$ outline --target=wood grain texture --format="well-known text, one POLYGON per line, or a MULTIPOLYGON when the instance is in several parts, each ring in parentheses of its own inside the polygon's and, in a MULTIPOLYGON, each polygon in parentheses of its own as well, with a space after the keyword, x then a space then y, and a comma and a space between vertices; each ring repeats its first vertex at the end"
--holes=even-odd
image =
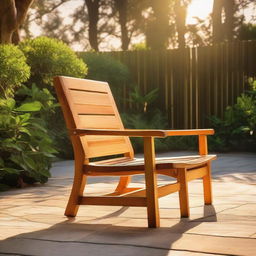
POLYGON ((198 136, 199 138, 199 154, 202 155, 207 155, 208 153, 207 138, 207 136, 205 135, 200 135, 198 136))
POLYGON ((85 104, 92 105, 107 106, 112 106, 111 101, 109 96, 106 92, 106 94, 94 92, 82 91, 69 90, 69 92, 73 102, 76 104, 85 104))
POLYGON ((155 228, 160 226, 159 208, 158 201, 157 180, 157 176, 155 162, 155 156, 154 139, 151 137, 145 137, 144 140, 144 148, 145 170, 145 176, 146 188, 147 206, 148 222, 148 226, 152 228, 155 228))
MULTIPOLYGON (((217 157, 214 155, 208 155, 207 142, 206 135, 212 135, 215 131, 211 129, 177 130, 138 130, 124 129, 121 119, 109 87, 107 83, 89 80, 66 77, 55 77, 54 82, 58 98, 60 102, 64 115, 66 124, 69 131, 74 151, 75 159, 75 172, 73 185, 65 213, 66 216, 76 216, 80 204, 87 205, 140 206, 147 207, 148 221, 148 226, 154 228, 160 226, 158 198, 175 192, 179 191, 180 208, 182 217, 189 217, 188 184, 190 180, 201 178, 203 179, 204 192, 204 198, 205 204, 212 204, 212 199, 210 162, 217 157), (197 135, 199 138, 199 156, 191 156, 159 158, 155 158, 154 137, 181 136, 186 136, 189 135, 197 135), (120 176, 120 180, 114 192, 104 196, 84 196, 83 193, 87 176, 120 176), (128 136, 140 137, 144 137, 144 159, 135 159, 133 150, 128 136), (136 174, 145 174, 146 189, 136 188, 128 188, 132 175, 136 174), (161 174, 176 178, 176 183, 159 186, 157 184, 157 174, 161 174), (91 158, 113 155, 122 154, 122 157, 114 157, 110 159, 93 162, 89 162, 91 158)), ((185 122, 189 122, 188 115, 185 122)))
POLYGON ((179 195, 180 209, 181 217, 189 217, 190 213, 189 206, 188 187, 187 175, 187 171, 186 168, 181 168, 177 170, 178 172, 178 181, 180 185, 179 195))
POLYGON ((114 136, 112 135, 121 136, 119 135, 134 137, 146 137, 150 136, 155 137, 179 136, 200 135, 213 135, 215 130, 211 129, 207 129, 175 130, 159 130, 137 129, 123 129, 119 130, 109 129, 90 129, 78 128, 70 131, 73 135, 83 136, 86 135, 103 135, 114 136))
POLYGON ((211 173, 211 164, 209 161, 207 164, 207 172, 205 176, 203 178, 204 197, 204 201, 206 205, 211 205, 212 203, 212 190, 211 173))

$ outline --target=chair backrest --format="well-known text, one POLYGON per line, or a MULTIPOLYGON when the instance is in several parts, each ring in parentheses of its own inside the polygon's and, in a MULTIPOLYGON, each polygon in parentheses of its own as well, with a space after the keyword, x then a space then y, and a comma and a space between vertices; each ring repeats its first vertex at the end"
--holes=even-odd
MULTIPOLYGON (((63 112, 67 127, 70 130, 77 128, 92 129, 124 129, 123 125, 108 83, 84 79, 71 78, 71 77, 58 76, 54 78, 54 83, 57 95, 63 112)), ((133 149, 128 137, 120 136, 94 136, 90 135, 80 137, 80 139, 86 159, 98 157, 121 154, 131 157, 133 157, 133 149)))

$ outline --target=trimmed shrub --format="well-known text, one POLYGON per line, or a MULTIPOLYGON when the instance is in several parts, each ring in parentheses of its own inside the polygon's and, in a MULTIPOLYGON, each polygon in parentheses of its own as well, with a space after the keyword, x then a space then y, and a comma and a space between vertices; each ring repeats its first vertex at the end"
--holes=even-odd
POLYGON ((19 87, 22 83, 27 81, 30 76, 30 68, 27 64, 26 62, 26 58, 22 52, 22 51, 17 48, 19 47, 9 44, 11 45, 6 45, 2 44, 4 45, 0 45, 0 95, 1 95, 5 97, 9 97, 13 96, 14 92, 15 89, 19 87))
POLYGON ((74 51, 70 48, 66 44, 59 40, 45 37, 37 37, 37 38, 24 41, 19 46, 27 58, 27 62, 31 67, 31 77, 30 82, 35 82, 39 87, 52 86, 53 84, 53 77, 58 75, 62 75, 83 78, 87 73, 87 66, 82 60, 78 58, 74 51))

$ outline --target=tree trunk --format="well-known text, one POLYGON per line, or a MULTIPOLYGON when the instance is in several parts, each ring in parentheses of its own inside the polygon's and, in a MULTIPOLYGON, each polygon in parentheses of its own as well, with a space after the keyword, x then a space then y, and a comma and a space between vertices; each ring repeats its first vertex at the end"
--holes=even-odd
POLYGON ((166 48, 168 40, 168 30, 169 26, 168 21, 169 5, 169 1, 167 0, 152 0, 152 8, 154 12, 154 20, 151 21, 148 25, 147 34, 146 32, 147 41, 147 45, 151 48, 157 50, 166 48))
POLYGON ((0 11, 0 36, 0 42, 3 43, 11 43, 12 41, 12 35, 16 27, 16 12, 15 1, 13 0, 3 0, 2 2, 1 0, 0 11))
POLYGON ((181 1, 180 0, 176 0, 175 5, 175 14, 176 25, 178 36, 178 42, 179 48, 185 48, 185 42, 186 24, 186 11, 187 7, 185 5, 181 5, 181 1))
POLYGON ((224 2, 225 18, 225 33, 226 38, 228 41, 232 41, 234 36, 234 18, 235 8, 235 4, 234 0, 227 0, 224 2))
POLYGON ((223 0, 214 0, 213 7, 212 17, 213 35, 213 43, 218 43, 222 41, 223 32, 222 21, 222 14, 223 4, 223 0))
POLYGON ((0 43, 16 43, 16 44, 20 41, 19 32, 19 27, 24 23, 28 10, 31 5, 33 1, 34 0, 3 0, 1 1, 0 10, 0 43))
POLYGON ((91 46, 95 51, 99 51, 98 44, 98 30, 97 26, 99 18, 99 4, 100 0, 85 0, 87 7, 88 11, 89 23, 89 41, 91 46))
POLYGON ((235 1, 233 0, 214 0, 213 9, 212 19, 213 23, 213 43, 219 43, 224 41, 225 40, 229 40, 227 41, 233 40, 234 32, 234 21, 235 5, 235 1), (225 13, 225 19, 226 20, 222 21, 222 14, 223 10, 225 13))
POLYGON ((126 24, 127 22, 127 7, 128 3, 127 0, 115 0, 115 4, 118 12, 119 14, 119 21, 121 29, 121 36, 122 46, 122 50, 128 50, 129 45, 130 41, 129 37, 128 36, 128 32, 126 24))

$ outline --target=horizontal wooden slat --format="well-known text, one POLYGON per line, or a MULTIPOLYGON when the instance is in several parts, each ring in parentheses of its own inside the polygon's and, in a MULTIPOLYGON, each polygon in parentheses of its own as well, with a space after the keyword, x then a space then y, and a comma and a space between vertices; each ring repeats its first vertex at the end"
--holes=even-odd
POLYGON ((207 155, 203 156, 200 156, 200 157, 183 159, 178 159, 173 161, 173 167, 176 168, 191 168, 205 164, 209 161, 214 160, 216 159, 216 155, 207 155))
POLYGON ((116 191, 112 193, 104 195, 107 196, 119 196, 132 192, 143 189, 145 188, 136 188, 134 187, 130 188, 127 187, 125 188, 121 191, 116 191))
POLYGON ((108 116, 92 115, 86 116, 88 115, 83 115, 79 116, 79 123, 82 127, 91 128, 97 128, 102 129, 100 128, 107 129, 117 129, 121 128, 121 125, 118 119, 114 116, 108 116))
POLYGON ((99 128, 94 130, 92 129, 79 129, 81 128, 74 130, 74 134, 81 135, 118 135, 116 136, 121 135, 133 137, 150 137, 148 136, 157 137, 177 136, 192 135, 210 135, 214 134, 214 130, 212 129, 201 129, 181 130, 158 130, 138 129, 133 129, 113 130, 106 130, 99 128))
POLYGON ((135 206, 139 207, 142 206, 146 206, 146 198, 144 197, 111 197, 105 196, 93 197, 88 196, 84 197, 81 197, 79 201, 79 204, 84 205, 101 205, 120 206, 135 206))
POLYGON ((79 114, 115 114, 114 110, 112 106, 97 105, 89 104, 75 104, 75 111, 79 114))
MULTIPOLYGON (((167 195, 171 193, 173 193, 179 191, 180 187, 180 184, 178 183, 174 183, 172 184, 162 185, 158 187, 157 188, 158 193, 157 193, 159 198, 167 195)), ((146 190, 142 188, 143 189, 138 189, 140 190, 130 192, 123 195, 121 196, 126 197, 145 197, 146 195, 146 190)))
POLYGON ((99 141, 89 142, 87 141, 89 147, 88 148, 88 152, 87 154, 89 158, 94 157, 110 155, 121 154, 128 152, 129 152, 129 148, 125 142, 124 140, 117 140, 115 141, 99 141))
POLYGON ((120 171, 118 172, 114 171, 116 172, 106 171, 108 172, 102 171, 103 172, 99 171, 95 172, 87 171, 86 169, 85 174, 88 176, 94 176, 92 177, 101 176, 119 176, 117 177, 131 175, 143 174, 144 172, 144 170, 133 171, 129 171, 129 173, 126 172, 128 171, 120 171))
MULTIPOLYGON (((193 155, 195 156, 167 157, 156 158, 156 171, 159 171, 159 173, 172 176, 172 177, 176 177, 176 168, 183 168, 192 169, 196 167, 200 167, 207 164, 210 161, 216 159, 216 155, 211 155, 203 156, 193 155), (167 169, 167 172, 163 171, 167 169)), ((144 158, 138 158, 136 159, 132 159, 129 161, 125 160, 122 162, 121 160, 113 163, 109 162, 99 161, 101 162, 93 162, 84 168, 89 171, 94 172, 100 171, 98 172, 112 172, 133 171, 137 171, 141 170, 144 171, 144 158)))
POLYGON ((86 90, 104 92, 108 92, 108 84, 105 82, 91 80, 85 79, 80 79, 76 78, 68 77, 61 76, 60 78, 67 88, 74 89, 86 90))
POLYGON ((190 181, 196 179, 201 178, 207 174, 207 167, 203 167, 198 169, 188 171, 187 173, 187 177, 188 181, 190 181))
POLYGON ((76 104, 91 104, 103 106, 111 106, 112 103, 108 94, 97 93, 95 92, 77 91, 70 90, 70 93, 72 101, 76 104))
POLYGON ((214 130, 212 129, 192 129, 188 130, 165 130, 166 137, 167 136, 178 136, 195 135, 212 135, 214 134, 214 130))
POLYGON ((92 144, 90 145, 96 144, 107 143, 112 141, 115 142, 125 142, 124 138, 126 137, 120 136, 94 136, 94 135, 92 136, 88 135, 90 136, 86 136, 87 142, 90 143, 92 144))
POLYGON ((122 152, 126 152, 128 149, 124 137, 110 137, 110 138, 102 136, 87 136, 86 139, 87 139, 87 143, 90 148, 90 151, 104 151, 109 150, 112 152, 117 150, 119 153, 121 148, 122 152), (111 149, 108 148, 112 147, 111 148, 111 149))
MULTIPOLYGON (((97 170, 99 171, 90 171, 90 169, 89 169, 85 168, 87 169, 83 172, 88 176, 127 176, 127 170, 121 171, 123 170, 115 171, 115 170, 111 172, 112 171, 105 171, 104 169, 100 169, 103 171, 97 170)), ((167 170, 156 170, 156 171, 158 174, 170 176, 175 178, 177 177, 176 172, 176 170, 171 170, 165 169, 167 170)), ((128 172, 129 175, 144 174, 144 170, 142 169, 138 170, 128 170, 129 174, 128 172)))

